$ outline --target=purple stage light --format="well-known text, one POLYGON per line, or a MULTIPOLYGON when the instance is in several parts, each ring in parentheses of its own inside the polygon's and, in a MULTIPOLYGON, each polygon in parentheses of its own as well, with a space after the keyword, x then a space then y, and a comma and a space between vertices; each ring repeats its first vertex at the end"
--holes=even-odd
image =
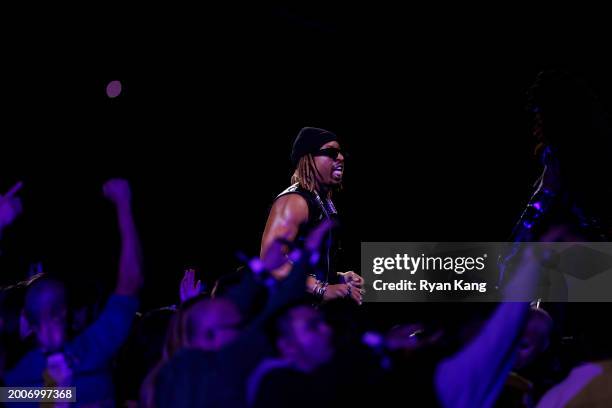
POLYGON ((117 80, 109 82, 109 83, 106 88, 106 92, 108 97, 110 98, 114 98, 120 95, 122 88, 121 82, 117 80))

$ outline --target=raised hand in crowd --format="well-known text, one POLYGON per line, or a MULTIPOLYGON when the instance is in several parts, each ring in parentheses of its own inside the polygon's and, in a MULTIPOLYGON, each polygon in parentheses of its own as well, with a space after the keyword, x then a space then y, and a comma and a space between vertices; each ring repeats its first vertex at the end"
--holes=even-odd
POLYGON ((142 270, 142 264, 140 242, 133 218, 131 206, 131 190, 128 182, 123 179, 111 179, 104 184, 103 189, 104 195, 110 202, 114 204, 117 214, 118 225, 121 238, 121 252, 119 266, 119 271, 117 280, 116 293, 124 295, 136 295, 141 288, 143 279, 142 270))
POLYGON ((198 295, 201 291, 202 284, 200 280, 195 281, 195 270, 190 268, 185 270, 184 275, 181 281, 179 291, 181 304, 188 300, 198 295))

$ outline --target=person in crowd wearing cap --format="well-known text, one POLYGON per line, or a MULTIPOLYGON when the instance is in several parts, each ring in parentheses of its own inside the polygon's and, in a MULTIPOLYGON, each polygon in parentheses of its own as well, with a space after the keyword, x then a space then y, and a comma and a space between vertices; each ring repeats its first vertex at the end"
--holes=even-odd
MULTIPOLYGON (((294 172, 291 180, 293 184, 277 196, 270 211, 262 239, 261 254, 266 252, 271 243, 280 238, 287 241, 287 253, 290 245, 298 245, 315 225, 326 219, 334 220, 338 214, 332 201, 332 193, 341 186, 346 158, 335 134, 327 130, 313 127, 304 127, 299 132, 294 142, 291 156, 294 172)), ((330 231, 326 241, 316 273, 307 278, 307 291, 323 301, 349 297, 359 304, 362 300, 363 290, 363 279, 352 271, 344 273, 336 273, 334 265, 334 257, 337 245, 337 232, 330 231)), ((288 259, 285 264, 273 272, 276 279, 283 279, 292 267, 288 259)))

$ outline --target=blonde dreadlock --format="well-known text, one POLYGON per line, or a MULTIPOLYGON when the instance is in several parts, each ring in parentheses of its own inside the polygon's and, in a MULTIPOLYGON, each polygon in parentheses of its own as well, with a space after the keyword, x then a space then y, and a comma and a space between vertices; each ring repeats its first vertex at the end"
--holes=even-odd
MULTIPOLYGON (((301 157, 292 176, 291 181, 292 184, 298 183, 300 187, 313 193, 318 193, 317 190, 318 183, 317 174, 319 173, 312 154, 308 154, 302 157, 301 157)), ((331 198, 332 191, 331 188, 328 192, 327 198, 331 198)))

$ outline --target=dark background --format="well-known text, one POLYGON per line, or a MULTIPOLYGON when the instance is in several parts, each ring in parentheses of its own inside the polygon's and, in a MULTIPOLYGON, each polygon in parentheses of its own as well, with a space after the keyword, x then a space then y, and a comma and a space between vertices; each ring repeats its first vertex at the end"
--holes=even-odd
POLYGON ((115 276, 118 246, 112 210, 101 197, 101 184, 111 176, 128 177, 132 183, 136 216, 143 239, 147 268, 146 307, 160 306, 176 300, 183 267, 196 265, 207 283, 238 266, 237 249, 255 256, 269 207, 275 195, 289 185, 291 141, 302 126, 320 126, 336 132, 351 156, 346 166, 344 190, 336 199, 345 220, 347 266, 357 270, 361 241, 505 241, 528 198, 537 170, 524 107, 526 90, 541 69, 562 67, 584 74, 609 107, 612 99, 607 25, 597 10, 540 10, 424 9, 354 6, 350 8, 309 5, 245 7, 231 4, 215 9, 145 8, 133 11, 110 7, 94 11, 71 10, 66 22, 27 12, 6 18, 20 21, 5 39, 0 168, 0 191, 4 192, 18 180, 23 180, 24 214, 4 238, 1 283, 8 283, 25 276, 29 262, 43 260, 46 269, 80 284, 100 279, 110 286, 115 276), (105 88, 110 80, 121 80, 124 91, 115 99, 107 98, 105 88))

